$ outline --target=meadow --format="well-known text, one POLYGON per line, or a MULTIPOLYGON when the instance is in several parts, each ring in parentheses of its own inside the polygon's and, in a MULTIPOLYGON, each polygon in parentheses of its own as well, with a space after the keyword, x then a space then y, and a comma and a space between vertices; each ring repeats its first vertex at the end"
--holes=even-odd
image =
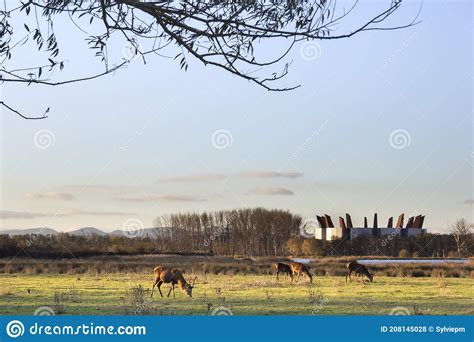
MULTIPOLYGON (((186 274, 187 279, 197 276, 192 298, 188 298, 182 291, 176 290, 176 298, 161 298, 158 292, 150 299, 150 290, 153 277, 148 273, 111 273, 107 274, 0 274, 0 314, 18 315, 46 314, 50 313, 68 315, 202 315, 231 313, 235 315, 371 315, 396 313, 400 314, 461 315, 474 315, 474 300, 472 294, 474 279, 470 277, 462 278, 427 277, 398 277, 376 276, 373 283, 364 283, 360 281, 345 282, 344 276, 315 276, 312 285, 304 278, 294 284, 282 278, 278 283, 274 275, 237 274, 233 275, 204 273, 186 274)), ((162 285, 164 297, 168 293, 169 285, 162 285)))
MULTIPOLYGON (((290 258, 278 257, 258 257, 248 258, 241 256, 211 256, 189 255, 111 255, 77 258, 60 258, 56 259, 20 257, 0 258, 0 274, 68 274, 72 275, 93 274, 124 274, 129 273, 150 274, 155 266, 160 265, 170 267, 177 267, 187 273, 224 275, 274 275, 275 269, 271 266, 276 262, 290 262, 290 258)), ((370 265, 370 272, 377 276, 396 277, 435 277, 474 278, 474 258, 467 263, 460 264, 450 262, 439 264, 423 264, 419 263, 403 264, 386 264, 370 265)), ((312 273, 318 276, 344 276, 346 272, 346 264, 355 259, 385 259, 381 257, 351 257, 322 257, 311 260, 308 265, 312 273)))

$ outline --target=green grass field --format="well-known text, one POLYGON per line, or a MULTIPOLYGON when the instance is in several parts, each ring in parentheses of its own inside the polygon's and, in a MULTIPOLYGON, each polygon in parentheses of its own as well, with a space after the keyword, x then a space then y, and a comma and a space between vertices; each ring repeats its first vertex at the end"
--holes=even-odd
MULTIPOLYGON (((180 291, 176 290, 176 298, 160 298, 158 291, 149 302, 149 291, 152 281, 151 275, 135 274, 85 275, 52 275, 0 274, 0 314, 32 315, 38 307, 47 306, 51 308, 57 313, 71 315, 97 315, 134 313, 139 314, 149 313, 159 315, 205 315, 220 307, 227 307, 236 315, 362 315, 389 314, 394 307, 404 307, 412 314, 457 315, 474 315, 474 301, 473 296, 474 278, 426 278, 376 277, 374 283, 363 283, 354 281, 346 284, 344 277, 315 277, 312 285, 305 279, 295 284, 281 279, 278 283, 274 276, 266 275, 198 275, 192 299, 180 291), (139 285, 145 288, 145 303, 133 304, 127 301, 129 290, 139 285), (213 306, 208 310, 209 302, 213 306)), ((166 283, 162 287, 165 297, 170 286, 166 283)))

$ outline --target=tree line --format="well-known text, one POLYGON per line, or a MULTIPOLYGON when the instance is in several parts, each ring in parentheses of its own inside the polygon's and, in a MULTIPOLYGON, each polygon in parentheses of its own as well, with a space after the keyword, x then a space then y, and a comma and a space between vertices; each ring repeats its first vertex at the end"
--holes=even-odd
POLYGON ((282 210, 269 210, 261 208, 245 209, 198 213, 178 213, 155 219, 155 234, 135 234, 133 238, 122 236, 101 236, 97 235, 87 236, 79 236, 63 233, 48 236, 38 235, 14 236, 0 235, 0 257, 14 256, 47 257, 57 258, 62 257, 70 258, 109 254, 113 255, 156 254, 174 253, 191 255, 195 254, 218 255, 271 256, 282 256, 288 253, 286 243, 291 237, 299 236, 301 221, 301 217, 282 210))
POLYGON ((434 257, 438 258, 451 257, 469 257, 474 255, 472 240, 467 246, 465 250, 460 254, 455 240, 451 234, 434 234, 426 233, 417 236, 401 237, 397 236, 389 239, 382 237, 361 236, 352 240, 335 239, 330 241, 326 241, 299 237, 292 238, 287 241, 287 249, 290 255, 319 257, 328 256, 369 256, 392 257, 434 257))
POLYGON ((155 219, 155 225, 158 230, 163 249, 182 251, 197 251, 220 255, 271 256, 285 255, 287 251, 286 242, 292 237, 299 236, 302 218, 287 211, 277 210, 269 210, 261 208, 227 210, 199 213, 179 213, 155 219))
POLYGON ((286 256, 355 256, 360 255, 397 257, 468 257, 473 255, 474 240, 472 233, 472 225, 464 220, 459 220, 452 228, 450 234, 433 234, 427 233, 416 236, 401 237, 397 236, 362 236, 355 239, 336 239, 329 241, 301 237, 302 218, 288 211, 254 208, 252 209, 226 210, 198 213, 179 213, 157 218, 155 222, 154 234, 135 234, 134 237, 104 235, 78 236, 65 233, 54 235, 20 235, 14 236, 0 235, 0 257, 25 256, 36 258, 69 258, 99 255, 181 254, 188 255, 213 255, 250 257, 257 256, 277 257, 286 256))

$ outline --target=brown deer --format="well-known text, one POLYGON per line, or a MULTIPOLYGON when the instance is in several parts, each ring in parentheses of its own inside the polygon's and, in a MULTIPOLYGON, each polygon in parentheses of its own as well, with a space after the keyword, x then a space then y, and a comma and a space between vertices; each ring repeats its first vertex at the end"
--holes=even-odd
POLYGON ((345 266, 347 267, 348 271, 346 275, 346 283, 348 275, 351 282, 351 275, 353 272, 358 276, 362 276, 362 280, 365 275, 371 282, 373 281, 373 277, 368 270, 366 266, 358 263, 359 262, 353 261, 355 262, 350 262, 345 266))
POLYGON ((285 274, 285 275, 290 277, 291 281, 293 281, 293 273, 291 268, 290 265, 283 263, 275 263, 274 266, 277 270, 276 277, 277 275, 277 281, 279 281, 279 275, 280 273, 285 274))
POLYGON ((300 277, 301 276, 305 274, 307 275, 310 281, 311 284, 313 280, 312 277, 312 276, 307 266, 301 263, 297 262, 291 262, 290 265, 292 271, 293 277, 297 276, 296 281, 298 281, 300 277))
POLYGON ((179 289, 186 293, 190 297, 192 297, 192 291, 194 287, 195 277, 191 285, 187 282, 182 274, 182 272, 175 268, 168 268, 159 266, 154 269, 154 281, 151 292, 151 298, 153 295, 153 290, 156 285, 160 293, 161 297, 163 297, 160 286, 164 283, 170 283, 171 285, 170 291, 168 293, 167 297, 169 297, 171 292, 173 292, 173 297, 175 297, 175 293, 174 289, 175 285, 178 285, 179 289))

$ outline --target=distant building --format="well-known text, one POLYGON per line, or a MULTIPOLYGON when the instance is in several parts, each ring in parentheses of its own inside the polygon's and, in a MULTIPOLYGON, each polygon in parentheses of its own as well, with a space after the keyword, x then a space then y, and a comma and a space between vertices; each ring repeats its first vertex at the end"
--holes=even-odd
POLYGON ((328 215, 316 216, 319 226, 315 230, 315 238, 321 240, 331 240, 337 238, 353 239, 364 236, 382 237, 391 235, 392 237, 398 236, 402 237, 409 236, 417 236, 427 231, 423 229, 423 225, 425 216, 419 215, 415 217, 410 217, 407 222, 405 227, 403 227, 404 221, 404 214, 399 215, 395 228, 393 224, 393 217, 389 218, 386 226, 382 227, 378 227, 378 217, 375 212, 372 227, 369 227, 367 217, 364 217, 364 227, 355 226, 354 228, 351 217, 348 213, 345 218, 339 216, 339 226, 335 227, 330 216, 328 215))

